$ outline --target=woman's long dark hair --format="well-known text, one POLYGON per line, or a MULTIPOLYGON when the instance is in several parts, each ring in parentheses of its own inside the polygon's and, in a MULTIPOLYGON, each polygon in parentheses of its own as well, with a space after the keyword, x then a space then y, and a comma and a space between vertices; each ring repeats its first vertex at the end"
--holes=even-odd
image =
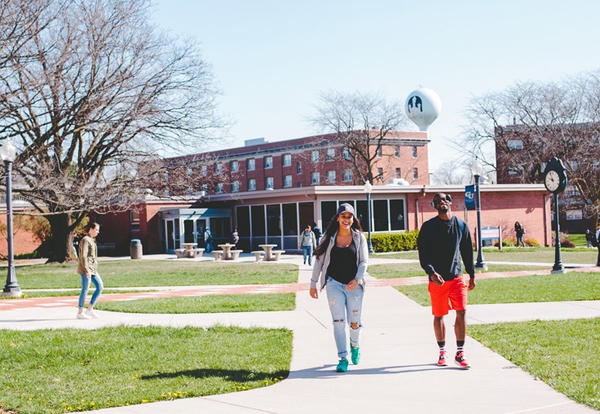
MULTIPOLYGON (((337 219, 339 217, 339 213, 330 220, 323 236, 319 245, 315 250, 314 255, 318 257, 324 253, 325 253, 330 242, 331 237, 338 231, 339 225, 337 219)), ((353 221, 351 229, 357 230, 361 232, 363 231, 361 224, 357 217, 353 215, 353 221)))

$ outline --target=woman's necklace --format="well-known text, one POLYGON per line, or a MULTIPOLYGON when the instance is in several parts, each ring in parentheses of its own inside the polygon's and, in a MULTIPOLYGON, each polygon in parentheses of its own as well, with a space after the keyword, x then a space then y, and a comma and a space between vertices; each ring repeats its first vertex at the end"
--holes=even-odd
POLYGON ((349 246, 352 242, 352 235, 348 233, 347 237, 345 234, 344 236, 338 235, 336 239, 336 243, 338 247, 343 248, 345 248, 349 246))

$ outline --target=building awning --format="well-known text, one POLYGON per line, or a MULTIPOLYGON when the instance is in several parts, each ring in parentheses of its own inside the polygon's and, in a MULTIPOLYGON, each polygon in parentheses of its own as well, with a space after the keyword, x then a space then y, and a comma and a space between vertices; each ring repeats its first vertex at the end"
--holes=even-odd
POLYGON ((228 208, 168 208, 166 209, 161 209, 160 213, 162 219, 171 219, 178 218, 186 220, 202 219, 207 218, 232 218, 232 210, 228 208))

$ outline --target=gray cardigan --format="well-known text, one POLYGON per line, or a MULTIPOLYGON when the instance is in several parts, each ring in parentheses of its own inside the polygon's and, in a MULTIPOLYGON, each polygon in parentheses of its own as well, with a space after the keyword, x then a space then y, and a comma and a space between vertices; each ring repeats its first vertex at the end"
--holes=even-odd
MULTIPOLYGON (((310 288, 316 288, 319 281, 320 290, 326 285, 327 277, 326 273, 330 262, 330 253, 335 243, 337 232, 331 237, 328 247, 322 255, 316 257, 310 284, 310 288)), ((365 236, 359 231, 352 229, 352 237, 357 250, 357 272, 354 278, 364 285, 364 276, 366 272, 368 264, 368 246, 365 236)))

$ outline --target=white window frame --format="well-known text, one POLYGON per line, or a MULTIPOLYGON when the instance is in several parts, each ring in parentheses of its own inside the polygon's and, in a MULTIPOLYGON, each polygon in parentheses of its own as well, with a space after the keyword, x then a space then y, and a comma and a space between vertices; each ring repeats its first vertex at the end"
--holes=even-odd
POLYGON ((417 146, 413 146, 412 149, 412 157, 413 159, 417 158, 418 154, 417 146))
POLYGON ((415 167, 413 169, 413 179, 417 180, 419 176, 418 175, 418 169, 419 168, 415 167))
POLYGON ((384 147, 380 146, 376 149, 376 154, 377 158, 382 158, 383 154, 382 153, 383 148, 384 147))
POLYGON ((300 161, 298 161, 297 164, 296 168, 297 172, 297 175, 301 175, 303 171, 302 170, 302 165, 300 161))
POLYGON ((223 167, 221 163, 217 163, 215 169, 215 170, 217 174, 221 174, 223 170, 223 167))
POLYGON ((314 163, 318 162, 319 160, 319 151, 312 151, 311 154, 311 162, 314 163))
POLYGON ((342 155, 343 159, 347 160, 351 160, 351 155, 350 150, 346 147, 344 147, 342 153, 342 155))
POLYGON ((239 192, 239 181, 234 181, 232 184, 232 192, 239 192))
POLYGON ((217 183, 216 193, 219 194, 223 193, 223 189, 224 185, 221 181, 220 183, 217 183))
POLYGON ((326 161, 334 161, 335 159, 335 148, 328 148, 327 151, 326 157, 326 161))
POLYGON ((287 167, 292 165, 292 159, 291 154, 284 154, 283 156, 282 165, 283 167, 287 167))
POLYGON ((265 169, 269 169, 273 168, 273 158, 272 156, 268 156, 266 157, 265 158, 265 169))
POLYGON ((265 180, 265 189, 270 189, 268 188, 274 189, 274 178, 272 177, 266 177, 265 180))
POLYGON ((253 178, 252 178, 248 180, 248 191, 255 191, 256 189, 256 180, 253 178))
POLYGON ((248 159, 247 166, 247 171, 254 171, 255 169, 255 159, 251 158, 253 159, 248 159))
POLYGON ((327 173, 327 183, 331 184, 335 184, 336 182, 336 171, 334 170, 329 170, 327 173))
POLYGON ((285 175, 284 178, 284 187, 292 187, 292 175, 285 175))
POLYGON ((352 169, 345 169, 344 172, 343 178, 343 182, 352 182, 353 180, 353 178, 352 169))
POLYGON ((395 158, 399 158, 400 156, 400 147, 396 145, 395 147, 394 145, 394 154, 395 158))
POLYGON ((401 173, 401 169, 400 167, 396 167, 395 170, 395 178, 402 178, 401 173))
POLYGON ((519 139, 510 139, 508 140, 507 141, 507 146, 509 150, 521 150, 524 148, 523 143, 523 141, 519 139))
POLYGON ((206 165, 203 165, 201 168, 201 175, 203 176, 207 176, 207 174, 208 170, 206 165))
POLYGON ((238 161, 232 161, 231 164, 231 172, 238 172, 239 170, 239 165, 238 161))
POLYGON ((320 183, 320 173, 318 172, 312 172, 311 175, 311 184, 314 185, 319 185, 320 183))

